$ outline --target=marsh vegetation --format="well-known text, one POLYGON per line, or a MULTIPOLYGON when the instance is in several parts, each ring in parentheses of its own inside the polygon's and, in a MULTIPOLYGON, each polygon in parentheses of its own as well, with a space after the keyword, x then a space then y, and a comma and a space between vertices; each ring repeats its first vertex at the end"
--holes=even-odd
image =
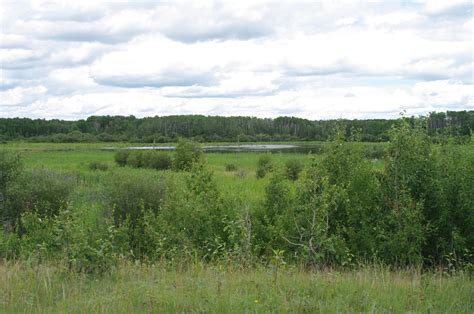
POLYGON ((1 310, 12 311, 78 309, 90 295, 98 295, 84 308, 98 311, 115 305, 118 311, 137 310, 209 311, 278 311, 282 310, 309 311, 445 311, 472 312, 472 284, 474 233, 474 146, 448 140, 434 145, 422 124, 401 119, 391 128, 389 143, 366 144, 347 137, 342 128, 336 128, 319 154, 279 153, 204 153, 197 142, 181 140, 173 152, 130 150, 100 150, 98 145, 10 143, 5 145, 0 153, 0 213, 3 230, 0 234, 1 310), (130 298, 114 303, 128 292, 130 298))

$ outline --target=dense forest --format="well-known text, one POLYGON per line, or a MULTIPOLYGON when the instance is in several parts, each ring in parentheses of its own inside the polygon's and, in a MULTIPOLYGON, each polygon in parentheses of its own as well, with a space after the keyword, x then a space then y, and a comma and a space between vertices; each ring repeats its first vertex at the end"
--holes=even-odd
MULTIPOLYGON (((336 123, 343 121, 346 127, 346 136, 350 137, 356 129, 361 141, 376 142, 388 140, 388 132, 396 120, 377 119, 355 120, 322 120, 314 121, 292 117, 279 117, 274 119, 250 117, 232 117, 189 115, 137 118, 133 116, 92 116, 84 120, 73 121, 20 118, 0 118, 0 140, 4 141, 13 140, 26 140, 32 142, 103 142, 124 141, 133 142, 156 143, 176 142, 181 137, 188 138, 201 142, 237 141, 242 142, 267 141, 290 141, 294 140, 309 141, 327 140, 336 123)), ((433 136, 452 135, 469 138, 471 131, 474 127, 474 111, 431 112, 428 117, 410 118, 412 122, 418 119, 423 119, 429 134, 433 136)))

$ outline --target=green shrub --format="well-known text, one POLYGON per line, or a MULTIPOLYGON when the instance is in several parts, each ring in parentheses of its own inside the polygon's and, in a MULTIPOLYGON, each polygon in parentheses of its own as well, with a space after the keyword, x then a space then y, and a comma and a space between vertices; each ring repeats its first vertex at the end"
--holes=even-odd
POLYGON ((382 159, 384 156, 384 147, 381 145, 371 145, 364 148, 364 157, 368 158, 369 159, 382 159))
POLYGON ((377 236, 381 241, 379 247, 380 258, 388 264, 397 266, 420 265, 422 261, 422 248, 425 243, 428 229, 424 223, 423 210, 424 202, 414 200, 408 191, 402 190, 386 204, 387 210, 383 221, 379 222, 384 225, 379 231, 377 236))
POLYGON ((53 227, 55 234, 56 244, 59 238, 61 246, 60 255, 67 261, 69 269, 77 272, 99 274, 109 271, 118 261, 117 255, 123 254, 114 242, 116 231, 112 223, 103 219, 87 219, 91 208, 72 208, 61 212, 54 220, 53 227))
POLYGON ((120 166, 126 166, 127 164, 127 160, 130 154, 130 151, 126 150, 121 150, 117 152, 116 153, 114 157, 116 163, 120 166))
MULTIPOLYGON (((207 259, 212 259, 224 256, 226 253, 230 253, 234 246, 232 241, 230 235, 234 230, 232 226, 236 219, 236 211, 231 203, 226 201, 221 194, 214 177, 213 173, 202 163, 195 163, 186 177, 184 186, 180 181, 173 189, 164 207, 162 218, 166 227, 166 238, 175 240, 173 242, 180 246, 182 251, 189 249, 193 251, 201 257, 207 259)), ((237 243, 239 239, 234 239, 237 243)))
POLYGON ((296 159, 289 159, 285 164, 285 174, 286 178, 287 178, 294 181, 298 179, 299 175, 303 168, 303 164, 300 160, 296 159))
POLYGON ((347 235, 344 229, 350 227, 350 222, 343 219, 347 216, 343 215, 349 210, 350 202, 348 193, 342 186, 329 184, 328 177, 320 177, 318 168, 313 168, 304 182, 298 190, 297 203, 288 210, 289 217, 285 217, 285 221, 290 221, 286 228, 287 232, 284 238, 289 239, 291 246, 291 251, 295 250, 295 255, 300 256, 301 261, 314 265, 344 265, 350 261, 351 257, 350 249, 347 242, 347 235))
POLYGON ((151 150, 152 151, 146 151, 142 153, 142 166, 146 168, 149 168, 159 170, 163 170, 170 169, 172 166, 172 160, 169 154, 165 152, 163 152, 151 150))
POLYGON ((447 144, 440 147, 434 152, 435 166, 434 183, 436 194, 435 201, 430 204, 425 203, 430 206, 429 211, 425 211, 425 217, 430 225, 434 227, 428 234, 428 239, 424 249, 424 254, 433 256, 438 261, 444 261, 448 255, 450 258, 445 262, 454 263, 453 257, 457 258, 455 264, 465 263, 463 257, 465 250, 471 251, 474 246, 474 232, 471 231, 474 224, 474 180, 474 161, 465 151, 460 149, 457 145, 447 144))
POLYGON ((429 197, 434 190, 432 185, 433 179, 433 157, 429 138, 423 128, 419 125, 414 127, 410 125, 408 121, 403 120, 393 126, 390 132, 391 138, 386 150, 384 171, 389 184, 390 189, 389 194, 396 196, 399 191, 407 189, 416 202, 429 197))
POLYGON ((265 188, 265 197, 263 206, 255 212, 254 230, 255 246, 258 251, 265 256, 271 255, 272 251, 286 248, 282 235, 286 233, 285 228, 282 224, 285 220, 283 217, 291 207, 292 200, 290 182, 279 172, 275 172, 270 178, 268 185, 265 188))
POLYGON ((273 167, 273 163, 270 154, 265 154, 260 156, 257 163, 256 176, 258 178, 264 178, 268 172, 272 171, 273 167))
POLYGON ((140 151, 131 151, 128 156, 127 159, 127 165, 135 168, 139 168, 144 166, 144 152, 140 151))
MULTIPOLYGON (((26 212, 21 216, 22 236, 12 233, 5 235, 3 242, 4 251, 0 249, 0 258, 4 254, 4 258, 18 258, 38 263, 45 261, 58 260, 65 261, 69 270, 84 273, 102 273, 109 270, 117 261, 118 248, 114 248, 113 241, 116 233, 114 227, 106 221, 90 220, 89 215, 90 208, 64 208, 53 217, 42 217, 36 212, 26 212)), ((2 248, 2 240, 0 235, 0 248, 2 248)))
POLYGON ((121 166, 127 165, 136 168, 149 168, 153 169, 162 170, 170 169, 172 165, 172 160, 169 154, 165 152, 150 150, 140 151, 142 150, 136 150, 134 151, 120 151, 116 153, 115 158, 116 162, 121 166))
POLYGON ((91 162, 89 165, 89 169, 93 171, 99 170, 100 171, 105 171, 109 170, 109 165, 105 163, 99 162, 91 162))
POLYGON ((156 216, 161 209, 166 193, 166 185, 164 179, 158 176, 154 173, 118 173, 111 176, 108 186, 107 197, 108 207, 112 211, 116 227, 125 228, 129 243, 130 249, 133 250, 133 255, 140 258, 144 257, 150 244, 147 239, 142 236, 141 231, 144 227, 144 218, 147 212, 156 216))
POLYGON ((13 221, 8 217, 10 214, 7 208, 7 190, 14 181, 18 179, 23 169, 23 165, 18 155, 12 154, 4 151, 0 151, 0 229, 6 228, 11 230, 13 221))
POLYGON ((232 163, 229 163, 225 165, 225 171, 230 172, 236 171, 237 170, 237 166, 236 165, 232 163))
POLYGON ((51 217, 58 214, 61 209, 66 207, 71 193, 75 185, 75 178, 70 176, 58 173, 48 169, 35 169, 30 172, 26 172, 11 184, 7 189, 7 204, 5 212, 6 219, 16 224, 23 213, 30 212, 35 212, 41 217, 51 217))
POLYGON ((339 131, 334 141, 328 144, 321 158, 313 159, 302 179, 295 184, 288 180, 287 166, 283 174, 275 173, 271 178, 266 190, 264 212, 258 214, 260 222, 255 225, 257 245, 264 247, 270 245, 265 251, 281 250, 285 251, 285 256, 312 265, 341 265, 346 266, 355 263, 355 257, 364 260, 371 257, 378 248, 375 244, 377 221, 379 209, 379 192, 377 182, 369 161, 363 158, 360 150, 351 143, 346 142, 339 131))
POLYGON ((110 208, 113 208, 115 222, 118 224, 124 223, 128 216, 133 223, 143 215, 143 209, 149 209, 156 213, 158 212, 166 191, 166 185, 163 178, 157 176, 152 173, 131 173, 117 173, 111 176, 108 185, 108 203, 110 208))
POLYGON ((6 189, 10 182, 16 179, 20 174, 22 172, 23 166, 19 156, 5 151, 0 151, 0 211, 2 203, 5 199, 5 195, 6 189))
POLYGON ((175 152, 173 163, 173 168, 176 170, 181 170, 188 171, 192 168, 193 164, 198 162, 202 156, 202 150, 201 146, 197 143, 189 140, 184 139, 180 139, 176 147, 175 152))
POLYGON ((0 261, 4 260, 8 260, 15 259, 19 257, 20 245, 20 238, 17 233, 12 232, 8 232, 0 229, 0 261))

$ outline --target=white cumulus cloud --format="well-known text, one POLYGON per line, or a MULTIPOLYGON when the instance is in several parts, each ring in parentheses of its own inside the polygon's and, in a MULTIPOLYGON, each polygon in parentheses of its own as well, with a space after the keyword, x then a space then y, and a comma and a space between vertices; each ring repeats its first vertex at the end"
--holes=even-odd
POLYGON ((351 1, 336 2, 288 1, 229 1, 125 2, 89 1, 60 1, 4 2, 0 8, 0 115, 7 117, 19 116, 75 119, 97 114, 148 116, 174 114, 243 115, 267 117, 290 115, 313 119, 397 117, 400 111, 406 110, 408 114, 425 114, 434 110, 473 110, 474 63, 472 2, 463 0, 402 2, 382 1, 371 2, 351 1))

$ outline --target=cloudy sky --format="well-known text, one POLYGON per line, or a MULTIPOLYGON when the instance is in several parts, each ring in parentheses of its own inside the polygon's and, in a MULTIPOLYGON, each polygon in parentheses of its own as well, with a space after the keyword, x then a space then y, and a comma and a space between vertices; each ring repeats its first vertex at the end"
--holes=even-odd
POLYGON ((248 115, 261 117, 294 116, 315 119, 341 118, 395 118, 403 109, 410 115, 449 110, 474 110, 474 35, 473 6, 471 1, 444 0, 438 1, 241 1, 210 2, 204 1, 129 1, 35 1, 29 2, 1 0, 0 5, 0 117, 17 117, 77 119, 95 115, 134 115, 138 117, 170 114, 248 115))

